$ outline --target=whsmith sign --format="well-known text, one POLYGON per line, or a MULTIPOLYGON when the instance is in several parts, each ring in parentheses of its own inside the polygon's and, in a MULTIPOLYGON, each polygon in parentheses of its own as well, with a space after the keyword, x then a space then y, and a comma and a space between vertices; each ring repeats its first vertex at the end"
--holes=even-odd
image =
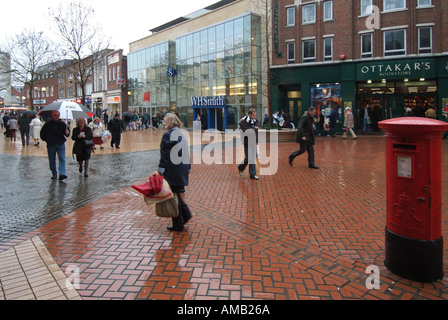
POLYGON ((219 96, 215 97, 193 97, 191 98, 192 106, 195 107, 201 107, 205 108, 209 107, 213 108, 214 107, 225 107, 226 103, 226 98, 223 96, 219 96))
POLYGON ((360 64, 357 65, 357 80, 362 81, 384 79, 395 79, 397 80, 407 78, 412 79, 429 78, 433 78, 437 77, 436 66, 436 59, 409 59, 407 60, 379 61, 360 64))

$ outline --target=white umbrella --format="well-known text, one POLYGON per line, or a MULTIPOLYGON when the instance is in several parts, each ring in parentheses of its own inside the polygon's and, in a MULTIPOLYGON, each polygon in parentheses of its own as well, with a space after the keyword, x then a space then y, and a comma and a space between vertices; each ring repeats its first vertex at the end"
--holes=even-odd
POLYGON ((82 118, 90 118, 94 116, 94 114, 91 110, 84 106, 73 102, 63 101, 65 102, 55 102, 47 106, 40 111, 39 115, 51 116, 51 113, 55 110, 60 112, 60 119, 72 120, 82 118))

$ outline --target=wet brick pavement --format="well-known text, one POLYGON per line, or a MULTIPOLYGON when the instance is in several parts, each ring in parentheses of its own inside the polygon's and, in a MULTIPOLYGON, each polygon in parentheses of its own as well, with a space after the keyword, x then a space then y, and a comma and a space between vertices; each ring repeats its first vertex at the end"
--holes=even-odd
POLYGON ((160 152, 156 150, 143 152, 102 155, 94 155, 90 163, 90 173, 87 179, 78 173, 78 163, 71 157, 66 157, 66 164, 68 179, 63 182, 50 180, 51 173, 48 167, 48 160, 44 157, 20 156, 0 154, 0 191, 0 245, 22 234, 33 230, 102 198, 129 185, 130 181, 136 181, 157 169, 160 152))
MULTIPOLYGON (((168 300, 243 299, 337 299, 370 299, 395 300, 448 299, 448 278, 429 284, 411 282, 391 273, 384 266, 385 190, 384 137, 360 137, 357 141, 319 137, 316 147, 317 164, 322 168, 316 172, 307 168, 306 155, 297 159, 292 168, 287 164, 287 156, 298 147, 293 143, 279 143, 280 166, 276 176, 264 176, 258 182, 239 176, 235 165, 193 165, 190 185, 187 189, 186 200, 195 215, 185 231, 172 234, 165 229, 169 221, 155 217, 154 208, 146 206, 130 185, 154 170, 139 162, 153 156, 158 160, 158 153, 125 154, 124 158, 107 158, 110 164, 130 161, 130 167, 120 172, 135 174, 135 178, 129 175, 114 186, 113 190, 103 191, 76 207, 77 192, 100 190, 109 178, 96 172, 97 177, 85 181, 77 177, 76 166, 71 167, 71 177, 67 184, 71 191, 62 188, 59 182, 52 186, 47 169, 40 173, 44 179, 33 185, 40 186, 43 194, 53 187, 54 199, 64 199, 74 211, 37 226, 31 231, 0 245, 0 252, 36 236, 40 238, 63 271, 74 265, 80 268, 81 284, 78 292, 83 299, 160 299, 168 300), (367 277, 366 267, 372 264, 377 265, 381 272, 381 285, 379 290, 368 290, 365 285, 367 277), (135 172, 142 168, 141 174, 135 172)), ((443 170, 443 236, 448 238, 448 170, 443 170)), ((448 144, 443 143, 444 164, 448 155, 448 144)), ((448 248, 445 248, 445 271, 448 275, 447 260, 448 248)), ((16 178, 25 181, 26 175, 17 174, 16 178)), ((43 205, 56 203, 44 198, 43 205)), ((33 160, 32 166, 40 166, 33 160)))

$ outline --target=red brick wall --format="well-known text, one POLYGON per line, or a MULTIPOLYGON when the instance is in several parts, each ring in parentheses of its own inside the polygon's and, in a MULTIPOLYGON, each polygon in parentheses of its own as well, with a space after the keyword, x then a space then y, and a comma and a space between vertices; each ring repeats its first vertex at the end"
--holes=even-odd
MULTIPOLYGON (((333 0, 333 15, 334 21, 323 22, 323 2, 316 4, 316 23, 308 25, 302 25, 302 6, 296 7, 295 13, 296 23, 294 27, 286 27, 287 10, 285 6, 294 4, 294 0, 278 0, 279 22, 278 26, 279 36, 279 51, 283 54, 280 58, 273 54, 273 65, 287 65, 287 59, 286 40, 295 39, 296 47, 296 63, 302 63, 302 38, 311 37, 316 37, 316 62, 323 62, 323 35, 333 35, 333 60, 338 62, 340 53, 346 54, 346 60, 352 59, 356 60, 361 58, 361 37, 359 32, 367 30, 366 23, 367 17, 360 16, 360 0, 347 1, 343 0, 333 0)), ((383 57, 383 28, 407 25, 406 31, 407 55, 418 54, 418 24, 427 23, 434 23, 433 30, 433 53, 439 53, 448 52, 448 38, 446 34, 448 27, 448 0, 432 0, 433 8, 417 9, 418 0, 406 0, 407 10, 385 13, 381 14, 380 29, 373 31, 373 57, 383 57)), ((383 11, 383 0, 372 0, 373 4, 383 11)), ((307 4, 307 0, 303 0, 302 4, 307 4)))

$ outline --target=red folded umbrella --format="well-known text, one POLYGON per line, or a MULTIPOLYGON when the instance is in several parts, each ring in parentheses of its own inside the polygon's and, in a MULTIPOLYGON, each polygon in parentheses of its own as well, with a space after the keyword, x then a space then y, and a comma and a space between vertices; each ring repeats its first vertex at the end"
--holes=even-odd
POLYGON ((149 178, 148 182, 145 183, 141 185, 132 185, 131 187, 140 193, 148 197, 158 194, 162 191, 163 183, 163 177, 159 175, 156 175, 149 178))

